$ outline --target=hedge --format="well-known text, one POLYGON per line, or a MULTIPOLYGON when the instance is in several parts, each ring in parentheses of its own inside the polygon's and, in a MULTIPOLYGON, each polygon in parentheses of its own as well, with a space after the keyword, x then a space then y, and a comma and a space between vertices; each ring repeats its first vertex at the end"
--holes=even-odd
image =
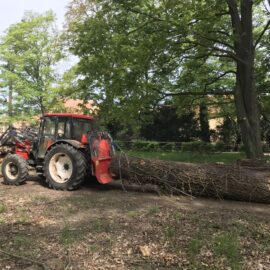
POLYGON ((115 141, 116 145, 117 145, 122 149, 128 151, 132 151, 155 152, 160 152, 158 151, 167 152, 178 152, 182 151, 187 152, 222 152, 229 151, 233 148, 231 146, 227 146, 224 142, 220 141, 216 143, 206 143, 201 141, 187 142, 160 142, 154 141, 136 140, 131 141, 115 141))

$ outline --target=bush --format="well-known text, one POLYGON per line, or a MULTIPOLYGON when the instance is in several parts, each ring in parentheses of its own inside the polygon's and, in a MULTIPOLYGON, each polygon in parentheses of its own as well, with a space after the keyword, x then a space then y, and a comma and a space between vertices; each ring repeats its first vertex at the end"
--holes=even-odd
POLYGON ((270 145, 266 143, 262 145, 263 151, 265 153, 269 153, 270 151, 270 145))
POLYGON ((227 147, 223 141, 219 141, 215 144, 207 143, 200 141, 177 143, 179 142, 163 142, 151 141, 139 140, 135 140, 133 141, 115 141, 115 143, 121 147, 121 149, 129 151, 148 152, 156 152, 160 151, 167 152, 176 152, 180 151, 187 152, 207 152, 205 153, 214 152, 224 152, 228 150, 227 147))
POLYGON ((227 150, 226 147, 225 143, 222 141, 218 141, 214 146, 216 152, 225 152, 227 150))
POLYGON ((168 142, 166 143, 160 143, 159 148, 161 151, 168 152, 176 152, 181 151, 181 143, 173 142, 168 142))
POLYGON ((148 141, 138 140, 136 141, 132 141, 132 143, 131 150, 136 151, 148 151, 146 152, 153 151, 158 151, 159 149, 159 143, 154 141, 148 141))
POLYGON ((149 142, 145 142, 145 151, 150 151, 148 152, 153 151, 158 151, 159 149, 159 142, 153 141, 147 141, 149 142))
POLYGON ((200 141, 196 141, 194 142, 187 142, 182 144, 182 151, 185 152, 212 152, 214 151, 214 147, 211 143, 207 143, 200 141))
POLYGON ((121 141, 115 140, 114 143, 118 150, 119 147, 121 150, 131 150, 132 146, 131 142, 123 141, 121 141))
POLYGON ((242 143, 239 148, 240 153, 241 152, 245 152, 245 147, 242 143))

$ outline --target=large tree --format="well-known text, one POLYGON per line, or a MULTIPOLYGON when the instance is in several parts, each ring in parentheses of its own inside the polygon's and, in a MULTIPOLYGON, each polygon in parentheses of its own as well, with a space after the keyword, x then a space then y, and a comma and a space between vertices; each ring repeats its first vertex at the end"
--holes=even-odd
POLYGON ((51 12, 47 12, 43 14, 35 14, 27 11, 21 21, 9 27, 1 38, 0 52, 1 70, 1 81, 2 87, 8 88, 9 96, 9 114, 12 115, 12 100, 15 99, 14 106, 21 112, 26 110, 29 112, 39 112, 43 113, 57 101, 57 93, 55 93, 55 88, 58 77, 56 70, 56 64, 62 57, 59 44, 59 36, 55 27, 55 15, 51 12))
POLYGON ((234 96, 236 112, 247 156, 251 158, 261 157, 262 152, 259 121, 258 98, 256 79, 257 72, 256 51, 262 57, 265 46, 265 36, 269 36, 268 1, 236 0, 222 0, 182 1, 172 0, 156 1, 152 0, 126 1, 101 0, 95 1, 76 0, 72 2, 67 16, 70 42, 70 47, 73 53, 80 57, 78 68, 79 74, 83 75, 80 81, 80 87, 85 98, 94 97, 102 101, 101 107, 104 111, 115 112, 125 120, 127 114, 139 114, 144 110, 161 103, 165 99, 173 101, 181 99, 185 96, 202 97, 221 97, 223 102, 228 97, 234 96))

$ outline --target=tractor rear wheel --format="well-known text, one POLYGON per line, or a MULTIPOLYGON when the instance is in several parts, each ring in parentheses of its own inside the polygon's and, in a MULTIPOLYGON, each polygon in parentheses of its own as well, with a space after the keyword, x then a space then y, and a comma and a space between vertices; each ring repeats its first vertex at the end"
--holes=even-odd
POLYGON ((10 154, 3 160, 2 167, 2 173, 4 180, 4 184, 11 185, 19 185, 27 180, 29 174, 28 173, 27 163, 25 159, 20 156, 16 154, 10 154))
POLYGON ((60 190, 73 190, 79 188, 85 177, 86 173, 86 164, 85 159, 82 152, 67 144, 58 144, 49 151, 45 157, 44 171, 45 177, 49 187, 60 190))

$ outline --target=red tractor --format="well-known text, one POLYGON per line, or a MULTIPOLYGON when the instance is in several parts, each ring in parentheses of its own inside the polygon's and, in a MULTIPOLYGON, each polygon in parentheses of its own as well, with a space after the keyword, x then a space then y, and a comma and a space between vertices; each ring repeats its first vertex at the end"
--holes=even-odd
POLYGON ((114 151, 112 140, 109 134, 97 131, 92 116, 74 114, 54 113, 44 115, 41 119, 39 131, 36 133, 30 129, 22 131, 10 128, 0 137, 0 146, 6 146, 10 148, 9 152, 5 157, 2 163, 2 173, 5 184, 14 185, 18 185, 26 181, 28 177, 28 172, 30 167, 35 168, 38 174, 40 174, 51 188, 63 190, 73 190, 79 187, 82 182, 87 178, 94 176, 100 183, 105 184, 111 182, 113 179, 109 169, 112 155, 114 151))

